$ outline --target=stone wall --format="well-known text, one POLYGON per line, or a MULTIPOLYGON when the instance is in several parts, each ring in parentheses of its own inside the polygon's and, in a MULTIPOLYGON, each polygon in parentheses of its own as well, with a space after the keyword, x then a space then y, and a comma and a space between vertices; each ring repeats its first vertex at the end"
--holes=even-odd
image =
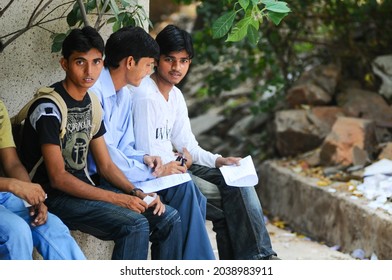
MULTIPOLYGON (((21 36, 10 45, 8 45, 0 55, 0 97, 4 102, 8 109, 11 116, 17 112, 28 99, 30 99, 36 89, 41 86, 49 85, 63 78, 64 73, 60 67, 59 61, 60 57, 60 53, 51 53, 51 33, 45 30, 38 28, 33 28, 21 36)), ((29 1, 15 1, 5 13, 0 18, 0 37, 13 31, 24 28, 34 7, 35 7, 40 0, 33 0, 29 1)), ((65 20, 47 24, 47 28, 56 32, 63 32, 67 29, 65 20)), ((144 7, 147 13, 149 12, 149 0, 138 0, 137 2, 144 7)), ((105 28, 100 31, 105 40, 111 32, 111 28, 105 28)), ((61 0, 54 0, 50 8, 64 2, 61 0)), ((4 7, 3 1, 0 5, 0 8, 4 7)))

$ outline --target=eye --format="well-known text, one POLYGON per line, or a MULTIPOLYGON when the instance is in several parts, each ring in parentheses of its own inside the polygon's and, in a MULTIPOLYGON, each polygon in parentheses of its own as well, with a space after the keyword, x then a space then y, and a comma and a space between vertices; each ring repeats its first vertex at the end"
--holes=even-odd
POLYGON ((185 64, 189 63, 189 59, 181 59, 180 62, 184 64, 185 64))
POLYGON ((163 60, 166 62, 173 63, 174 59, 169 57, 167 57, 163 60))
POLYGON ((102 61, 102 59, 97 59, 93 61, 95 65, 99 65, 102 61))
POLYGON ((85 61, 84 63, 84 60, 76 60, 75 64, 76 62, 76 65, 84 65, 85 61))

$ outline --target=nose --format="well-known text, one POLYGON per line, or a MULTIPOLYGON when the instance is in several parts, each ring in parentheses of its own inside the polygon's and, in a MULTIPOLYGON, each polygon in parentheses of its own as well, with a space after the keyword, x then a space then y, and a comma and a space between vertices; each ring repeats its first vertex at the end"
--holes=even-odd
POLYGON ((174 71, 176 69, 179 68, 180 64, 178 61, 179 60, 173 60, 171 67, 174 71))
POLYGON ((92 64, 88 63, 86 63, 85 72, 86 74, 90 75, 92 71, 92 66, 93 68, 92 64))

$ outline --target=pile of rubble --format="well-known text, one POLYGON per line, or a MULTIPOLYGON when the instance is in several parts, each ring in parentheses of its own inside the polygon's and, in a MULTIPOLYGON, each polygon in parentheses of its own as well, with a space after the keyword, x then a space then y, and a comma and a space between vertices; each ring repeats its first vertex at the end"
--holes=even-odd
MULTIPOLYGON (((391 83, 387 78, 392 76, 392 56, 380 57, 374 61, 374 73, 383 79, 382 91, 378 92, 363 88, 358 82, 343 80, 339 67, 335 65, 321 65, 303 73, 296 83, 287 92, 285 102, 278 111, 254 116, 250 109, 253 103, 247 96, 250 91, 246 85, 235 91, 222 94, 219 99, 207 98, 201 100, 191 97, 197 87, 197 83, 203 71, 192 73, 192 77, 185 86, 184 92, 187 96, 194 129, 197 139, 203 147, 224 155, 243 156, 251 154, 255 162, 256 166, 266 159, 276 158, 293 162, 293 168, 305 172, 304 176, 320 176, 320 185, 336 181, 344 183, 354 196, 364 196, 371 200, 378 200, 371 206, 384 207, 387 211, 392 212, 386 204, 392 205, 389 201, 392 194, 387 191, 380 196, 370 195, 365 189, 381 188, 385 189, 390 171, 379 172, 377 180, 373 177, 377 174, 370 175, 364 180, 365 168, 382 160, 392 160, 392 109, 388 101, 392 95, 384 85, 391 83), (209 105, 214 108, 199 116, 201 108, 209 105)), ((373 189, 372 194, 377 192, 373 189)))

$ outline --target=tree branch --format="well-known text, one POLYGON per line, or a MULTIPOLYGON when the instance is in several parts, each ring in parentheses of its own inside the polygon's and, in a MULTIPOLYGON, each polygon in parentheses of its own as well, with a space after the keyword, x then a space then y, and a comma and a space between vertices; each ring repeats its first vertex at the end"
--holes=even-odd
POLYGON ((85 7, 82 0, 77 0, 81 13, 83 21, 85 26, 90 26, 89 22, 88 21, 86 12, 85 7))
POLYGON ((95 28, 95 29, 99 30, 100 23, 104 14, 105 14, 105 12, 110 0, 106 0, 101 10, 99 10, 98 0, 96 0, 97 6, 97 10, 98 14, 97 19, 94 26, 95 28))
POLYGON ((15 0, 10 0, 10 2, 2 9, 0 9, 0 18, 5 12, 11 5, 15 0))

